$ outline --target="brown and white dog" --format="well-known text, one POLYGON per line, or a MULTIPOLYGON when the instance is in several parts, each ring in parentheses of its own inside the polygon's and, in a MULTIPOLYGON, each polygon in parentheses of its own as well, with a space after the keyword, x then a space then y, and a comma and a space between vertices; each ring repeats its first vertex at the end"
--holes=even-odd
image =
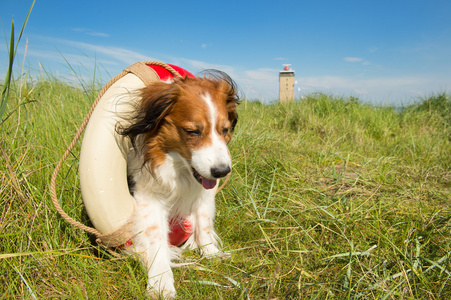
POLYGON ((126 252, 137 254, 148 272, 148 292, 151 297, 169 299, 174 298, 176 294, 171 266, 171 262, 181 251, 169 243, 170 223, 174 220, 186 220, 191 224, 192 234, 182 247, 190 249, 197 249, 204 255, 212 255, 220 253, 219 247, 220 241, 214 229, 215 205, 215 196, 219 179, 225 177, 231 170, 231 159, 227 146, 237 121, 236 109, 239 102, 236 86, 232 79, 223 72, 213 71, 200 78, 191 78, 187 77, 169 82, 158 82, 148 85, 140 91, 136 112, 131 119, 131 124, 117 129, 120 134, 129 138, 133 146, 127 162, 130 190, 135 200, 135 212, 132 220, 135 224, 133 243, 125 248, 126 252))

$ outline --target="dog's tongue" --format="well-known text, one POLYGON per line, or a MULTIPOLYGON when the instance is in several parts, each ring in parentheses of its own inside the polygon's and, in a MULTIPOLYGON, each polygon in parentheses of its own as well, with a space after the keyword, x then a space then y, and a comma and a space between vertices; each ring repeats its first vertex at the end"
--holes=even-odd
POLYGON ((202 184, 205 189, 211 189, 215 187, 217 182, 217 180, 215 179, 209 179, 202 177, 202 184))

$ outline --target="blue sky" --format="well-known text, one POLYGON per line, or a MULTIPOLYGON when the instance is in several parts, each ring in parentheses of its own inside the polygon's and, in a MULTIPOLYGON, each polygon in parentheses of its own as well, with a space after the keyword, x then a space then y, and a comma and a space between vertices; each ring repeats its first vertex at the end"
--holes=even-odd
MULTIPOLYGON (((238 83, 243 94, 249 98, 269 102, 278 98, 278 73, 283 64, 290 64, 296 72, 297 96, 320 92, 341 96, 354 96, 366 101, 379 104, 404 104, 435 93, 451 92, 451 0, 307 1, 294 0, 252 1, 195 1, 87 1, 37 0, 32 12, 18 51, 17 67, 21 67, 27 40, 28 44, 24 68, 31 73, 40 72, 40 64, 48 72, 68 81, 78 81, 70 72, 69 63, 83 80, 88 80, 95 74, 105 82, 129 65, 139 60, 158 60, 178 65, 194 73, 207 68, 215 68, 227 72, 238 83)), ((17 26, 21 27, 32 0, 1 1, 0 19, 2 24, 0 48, 0 74, 5 74, 7 63, 7 41, 13 15, 17 26)))

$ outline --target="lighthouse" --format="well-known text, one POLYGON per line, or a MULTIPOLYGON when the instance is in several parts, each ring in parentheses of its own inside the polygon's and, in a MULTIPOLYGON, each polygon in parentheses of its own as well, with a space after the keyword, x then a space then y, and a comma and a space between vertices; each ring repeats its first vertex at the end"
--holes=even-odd
POLYGON ((279 102, 285 102, 294 101, 295 97, 295 91, 294 87, 295 81, 295 74, 294 70, 291 69, 290 64, 285 64, 283 69, 279 73, 279 102))

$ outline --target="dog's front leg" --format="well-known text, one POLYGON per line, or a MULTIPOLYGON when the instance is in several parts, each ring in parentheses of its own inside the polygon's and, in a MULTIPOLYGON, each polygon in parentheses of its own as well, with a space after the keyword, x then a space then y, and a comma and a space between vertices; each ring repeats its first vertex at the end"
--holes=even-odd
POLYGON ((170 264, 170 251, 168 243, 168 216, 163 204, 159 201, 139 201, 139 194, 134 196, 138 201, 136 214, 137 216, 136 220, 139 220, 136 225, 136 235, 134 239, 134 251, 137 252, 143 264, 148 271, 148 281, 147 290, 150 297, 158 300, 161 296, 165 299, 171 299, 175 298, 176 292, 174 286, 174 280, 170 264))
POLYGON ((216 233, 214 228, 215 208, 215 194, 213 190, 209 190, 204 193, 197 210, 192 213, 189 218, 194 230, 193 234, 187 242, 185 247, 192 249, 198 248, 201 253, 206 256, 218 255, 222 258, 229 258, 230 254, 221 253, 219 248, 221 243, 220 239, 216 233))

